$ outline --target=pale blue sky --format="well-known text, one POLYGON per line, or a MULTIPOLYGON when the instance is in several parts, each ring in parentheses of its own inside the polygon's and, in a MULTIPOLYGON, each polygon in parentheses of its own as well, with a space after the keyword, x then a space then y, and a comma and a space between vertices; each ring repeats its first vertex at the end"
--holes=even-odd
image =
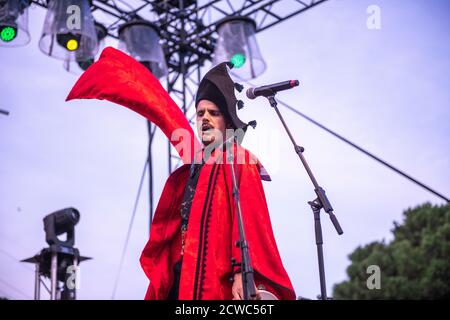
MULTIPOLYGON (((76 228, 76 245, 82 254, 95 258, 82 264, 80 299, 110 299, 141 173, 146 156, 147 128, 143 118, 127 109, 104 101, 89 100, 66 103, 65 98, 78 77, 63 70, 61 61, 44 56, 37 47, 45 12, 39 7, 30 10, 31 43, 21 48, 0 48, 0 85, 2 89, 0 108, 10 110, 10 116, 0 116, 0 295, 15 299, 33 298, 34 269, 17 261, 33 255, 46 246, 42 220, 45 214, 73 205, 81 212, 81 219, 76 228)), ((300 88, 280 93, 279 98, 369 150, 445 195, 450 197, 450 59, 450 4, 445 0, 359 1, 332 0, 257 35, 259 46, 268 66, 265 73, 251 82, 258 85, 295 78, 301 81, 300 88), (381 30, 369 30, 366 26, 368 5, 377 5, 381 10, 381 30)), ((327 216, 322 215, 327 286, 330 295, 332 286, 346 278, 347 256, 358 246, 382 239, 391 240, 392 221, 400 221, 403 210, 427 201, 441 205, 443 201, 369 158, 284 108, 280 107, 298 143, 306 148, 305 156, 322 187, 326 190, 344 231, 342 237, 336 234, 327 216)), ((247 134, 245 145, 259 156, 274 180, 264 184, 274 231, 283 260, 298 295, 313 298, 320 292, 312 215, 306 202, 315 198, 312 186, 274 112, 264 100, 248 101, 240 114, 244 120, 258 120, 258 127, 247 134)), ((148 236, 148 205, 144 197, 139 206, 116 297, 123 299, 143 299, 148 282, 139 265, 138 258, 148 236)), ((155 197, 157 201, 167 175, 166 140, 159 131, 154 144, 155 174, 155 197)), ((108 40, 109 45, 117 46, 115 41, 108 40)))

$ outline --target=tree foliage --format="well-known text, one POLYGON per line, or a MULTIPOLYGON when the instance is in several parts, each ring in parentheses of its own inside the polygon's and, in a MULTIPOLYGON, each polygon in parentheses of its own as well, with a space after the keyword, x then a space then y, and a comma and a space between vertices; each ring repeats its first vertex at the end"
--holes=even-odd
POLYGON ((333 295, 335 299, 450 299, 450 205, 434 206, 427 203, 404 212, 404 220, 403 224, 394 223, 394 227, 392 231, 394 238, 390 243, 380 242, 374 242, 362 247, 358 247, 354 252, 349 255, 351 263, 347 270, 348 280, 335 285, 333 289, 333 295), (372 265, 380 266, 380 288, 369 289, 367 284, 372 280, 373 273, 368 273, 367 268, 372 265))

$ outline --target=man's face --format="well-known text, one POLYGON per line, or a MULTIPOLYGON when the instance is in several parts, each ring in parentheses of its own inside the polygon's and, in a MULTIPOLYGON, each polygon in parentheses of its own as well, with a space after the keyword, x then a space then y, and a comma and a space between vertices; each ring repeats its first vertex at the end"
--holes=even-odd
POLYGON ((197 114, 196 118, 198 134, 204 145, 208 145, 212 142, 222 142, 225 137, 226 130, 227 126, 225 117, 224 116, 216 104, 208 100, 200 100, 197 106, 196 113, 197 114))

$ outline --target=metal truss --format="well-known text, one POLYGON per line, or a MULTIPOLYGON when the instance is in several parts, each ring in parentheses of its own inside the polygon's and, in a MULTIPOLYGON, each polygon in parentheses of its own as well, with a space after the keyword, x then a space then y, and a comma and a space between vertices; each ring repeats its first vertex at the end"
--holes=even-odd
MULTIPOLYGON (((108 36, 118 39, 118 28, 120 24, 136 18, 140 18, 148 20, 155 24, 159 30, 169 69, 169 74, 174 73, 186 74, 202 65, 207 60, 211 60, 217 36, 215 28, 218 22, 224 18, 237 15, 252 18, 256 23, 258 32, 263 31, 328 0, 211 0, 207 1, 183 0, 91 0, 91 7, 95 20, 105 25, 108 31, 108 36)), ((46 8, 49 0, 31 0, 34 4, 46 8)))
MULTIPOLYGON (((201 1, 189 0, 90 0, 92 12, 96 21, 102 24, 107 28, 109 37, 118 38, 118 26, 135 18, 145 19, 155 24, 160 33, 162 44, 169 70, 168 90, 185 95, 187 88, 185 83, 207 60, 211 60, 215 43, 217 39, 216 26, 223 18, 237 15, 252 18, 256 23, 258 32, 263 31, 328 0, 205 0, 201 1), (175 85, 180 78, 182 80, 179 86, 175 85)), ((49 0, 31 0, 36 5, 47 8, 49 0)), ((189 110, 184 97, 182 107, 185 113, 189 110)))
MULTIPOLYGON (((243 0, 239 1, 221 0, 203 1, 143 1, 147 3, 151 2, 153 11, 157 13, 158 19, 154 21, 160 30, 169 70, 168 91, 175 94, 180 100, 180 106, 190 121, 196 114, 192 107, 195 99, 195 93, 201 77, 200 68, 207 61, 212 59, 215 43, 217 39, 216 26, 223 18, 237 15, 251 18, 256 22, 257 32, 261 32, 321 3, 327 0, 311 0, 307 2, 296 0, 243 0), (187 3, 185 7, 177 6, 187 3)), ((172 171, 171 159, 173 158, 169 148, 169 172, 172 171)))

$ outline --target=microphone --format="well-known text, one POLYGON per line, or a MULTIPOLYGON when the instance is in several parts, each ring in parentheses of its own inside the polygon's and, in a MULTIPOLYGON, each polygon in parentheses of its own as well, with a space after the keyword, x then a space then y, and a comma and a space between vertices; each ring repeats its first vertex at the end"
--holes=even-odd
POLYGON ((289 81, 278 82, 280 83, 271 84, 254 88, 249 88, 246 92, 247 97, 250 99, 255 99, 256 97, 261 96, 267 97, 275 94, 279 91, 290 89, 299 85, 299 81, 297 80, 287 80, 289 81))

